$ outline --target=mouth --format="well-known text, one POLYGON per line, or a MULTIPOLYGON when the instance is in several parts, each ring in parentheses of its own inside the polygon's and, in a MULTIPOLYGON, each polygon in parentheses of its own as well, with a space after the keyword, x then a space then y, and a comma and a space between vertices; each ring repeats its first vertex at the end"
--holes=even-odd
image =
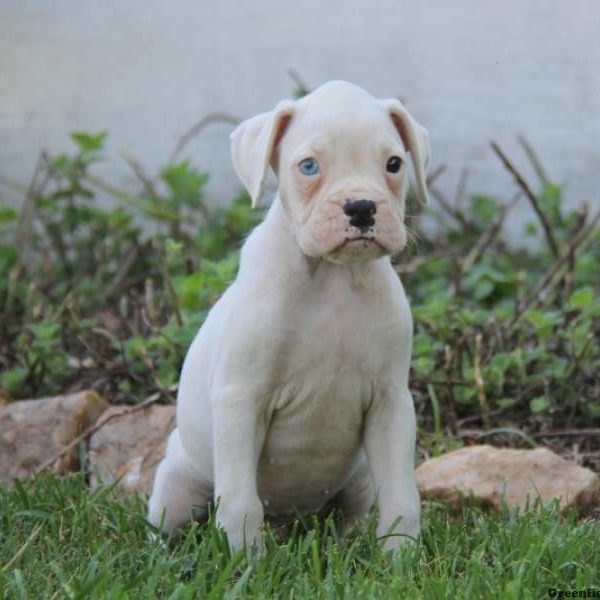
POLYGON ((385 250, 385 249, 377 240, 374 236, 361 236, 353 238, 345 238, 344 242, 340 245, 342 246, 354 243, 362 243, 364 247, 368 247, 374 244, 385 250))
POLYGON ((388 249, 379 242, 374 235, 361 235, 356 237, 347 237, 327 254, 327 257, 334 262, 342 264, 349 264, 353 262, 361 262, 367 260, 371 260, 389 254, 388 249))

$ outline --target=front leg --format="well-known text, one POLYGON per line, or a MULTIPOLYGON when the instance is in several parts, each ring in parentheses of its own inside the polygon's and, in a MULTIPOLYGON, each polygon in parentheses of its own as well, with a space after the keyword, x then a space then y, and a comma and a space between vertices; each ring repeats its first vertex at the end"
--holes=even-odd
POLYGON ((264 513, 257 489, 257 468, 266 433, 266 419, 261 415, 259 394, 245 386, 226 385, 220 387, 213 404, 213 433, 215 500, 217 504, 217 524, 226 531, 231 549, 235 551, 245 546, 260 545, 260 531, 263 523, 264 513))
POLYGON ((418 537, 420 526, 420 500, 416 484, 414 460, 416 437, 416 421, 413 400, 407 388, 390 385, 380 389, 366 415, 365 434, 365 447, 376 490, 379 515, 378 536, 388 536, 384 546, 389 549, 402 545, 408 537, 414 538, 418 537))

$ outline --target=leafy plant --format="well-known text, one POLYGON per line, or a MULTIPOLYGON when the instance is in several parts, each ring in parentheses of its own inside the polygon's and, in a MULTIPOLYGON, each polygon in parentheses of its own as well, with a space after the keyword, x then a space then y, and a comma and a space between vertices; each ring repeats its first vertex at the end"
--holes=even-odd
POLYGON ((124 396, 134 398, 176 381, 183 356, 208 309, 236 274, 238 244, 249 229, 258 222, 245 195, 240 195, 229 208, 210 210, 204 205, 203 190, 209 176, 196 170, 186 161, 163 168, 154 180, 142 173, 137 163, 131 163, 140 177, 142 189, 138 195, 127 194, 93 176, 91 167, 101 160, 106 134, 75 133, 71 136, 76 146, 75 152, 51 157, 44 154, 20 215, 15 210, 4 205, 0 211, 0 307, 4 307, 0 319, 0 385, 15 397, 28 397, 92 385, 116 401, 124 396), (98 202, 98 193, 111 194, 119 204, 110 209, 98 202))
MULTIPOLYGON (((261 217, 252 211, 246 194, 241 194, 229 207, 213 209, 205 203, 204 190, 208 177, 186 161, 169 164, 151 177, 133 160, 127 159, 140 181, 139 193, 125 193, 95 176, 92 171, 101 158, 107 134, 73 133, 74 152, 55 156, 43 154, 20 213, 7 206, 0 206, 0 384, 12 398, 28 397, 92 386, 114 402, 135 402, 157 390, 170 397, 186 350, 209 309, 237 274, 239 244, 261 217), (112 195, 113 203, 98 202, 99 195, 112 195)), ((492 431, 507 425, 534 436, 556 427, 588 427, 600 419, 600 229, 588 210, 569 211, 564 208, 564 188, 540 176, 540 189, 535 193, 498 146, 493 146, 506 167, 515 176, 537 220, 526 224, 523 231, 537 243, 535 251, 510 247, 503 235, 509 208, 499 200, 476 193, 455 206, 432 184, 432 189, 450 220, 432 237, 420 231, 418 218, 409 221, 416 240, 416 257, 406 252, 396 266, 411 299, 415 326, 411 385, 416 399, 424 444, 440 450, 465 438, 465 423, 492 431)), ((585 440, 591 456, 593 441, 585 440)))
MULTIPOLYGON (((415 329, 413 352, 413 387, 426 431, 436 428, 429 409, 430 387, 433 383, 441 405, 446 432, 460 435, 463 423, 481 424, 486 428, 505 423, 516 424, 524 431, 541 433, 549 429, 594 426, 599 416, 600 388, 600 232, 597 226, 599 215, 589 218, 587 204, 579 211, 565 211, 562 187, 543 180, 538 195, 533 193, 518 171, 499 150, 534 205, 543 209, 543 227, 526 224, 527 235, 536 236, 540 230, 550 231, 550 238, 536 238, 537 248, 532 251, 511 248, 503 238, 502 229, 507 210, 499 201, 479 195, 471 196, 467 210, 455 208, 434 188, 435 193, 453 221, 438 233, 434 241, 421 234, 417 269, 412 269, 410 260, 397 265, 412 301, 415 329)), ((594 441, 585 438, 584 442, 591 451, 594 441)))

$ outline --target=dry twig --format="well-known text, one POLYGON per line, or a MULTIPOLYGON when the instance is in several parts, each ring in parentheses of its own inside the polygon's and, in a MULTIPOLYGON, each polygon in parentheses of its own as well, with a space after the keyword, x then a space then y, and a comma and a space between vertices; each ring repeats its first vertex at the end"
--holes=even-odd
POLYGON ((41 153, 36 162, 33 175, 29 186, 28 186, 23 205, 20 212, 18 225, 15 237, 15 245, 20 249, 22 263, 27 263, 27 255, 30 248, 30 243, 33 231, 33 221, 35 210, 35 199, 46 184, 48 180, 48 172, 46 169, 42 182, 39 183, 40 176, 43 170, 44 162, 41 153))
POLYGON ((126 154, 122 153, 121 156, 132 170, 144 187, 147 194, 151 197, 155 199, 159 197, 154 185, 152 178, 147 175, 138 161, 126 154))
POLYGON ((460 175, 454 198, 453 205, 459 210, 461 210, 463 200, 467 184, 469 177, 469 171, 466 169, 462 169, 460 175))
POLYGON ((426 180, 426 184, 428 187, 434 183, 446 170, 446 166, 444 165, 440 165, 429 174, 427 175, 426 180))
POLYGON ((303 95, 301 96, 307 95, 311 92, 311 88, 305 82, 297 72, 294 68, 288 68, 287 73, 297 86, 298 88, 298 94, 303 95))
POLYGON ((540 161, 535 151, 532 146, 523 134, 518 134, 517 139, 527 155, 538 177, 543 185, 547 185, 550 182, 540 161))
POLYGON ((481 352, 482 346, 482 333, 477 333, 475 339, 474 373, 474 375, 481 412, 482 421, 486 429, 490 427, 489 407, 486 396, 482 370, 481 352))
MULTIPOLYGON (((570 254, 568 260, 568 267, 564 278, 563 295, 564 300, 566 301, 570 295, 572 290, 575 278, 575 255, 574 250, 570 254)), ((584 227, 588 217, 589 209, 588 203, 585 201, 578 215, 577 220, 570 233, 570 237, 577 234, 584 227)))
POLYGON ((572 236, 561 254, 546 273, 539 281, 537 285, 514 316, 509 324, 508 331, 512 330, 519 320, 526 311, 541 301, 543 293, 548 291, 559 279, 558 276, 568 260, 589 238, 594 231, 597 224, 600 220, 600 210, 588 225, 572 236))
POLYGON ((470 252, 463 261, 459 261, 460 268, 463 273, 468 272, 494 240, 500 231, 507 214, 521 197, 520 191, 507 205, 503 206, 496 219, 488 229, 484 231, 475 244, 470 252))
POLYGON ((447 198, 436 188, 430 185, 429 190, 445 212, 461 225, 466 231, 470 231, 472 228, 470 224, 464 216, 461 211, 456 208, 452 207, 447 198))
POLYGON ((546 432, 539 432, 532 435, 537 438, 548 437, 563 437, 586 436, 600 436, 600 428, 588 428, 586 429, 578 429, 562 430, 546 432))
POLYGON ((441 258, 450 257, 457 254, 457 251, 452 251, 444 248, 426 256, 418 256, 407 262, 398 263, 393 265, 397 274, 406 274, 411 273, 425 265, 441 258))
POLYGON ((528 198, 537 216, 541 223, 549 246, 554 256, 558 258, 559 252, 559 247, 554 235, 550 224, 545 214, 540 207, 538 199, 522 175, 496 142, 492 140, 491 146, 494 151, 501 160, 506 168, 513 176, 528 198))
MULTIPOLYGON (((102 428, 109 422, 120 417, 138 412, 161 399, 166 391, 162 390, 152 394, 140 403, 126 407, 105 417, 101 417, 93 424, 87 428, 78 436, 35 470, 38 472, 51 467, 61 458, 67 453, 77 446, 80 442, 87 439, 102 428)), ((178 384, 175 384, 166 389, 170 392, 175 392, 178 388, 178 384)))
POLYGON ((194 125, 184 133, 178 141, 168 161, 168 164, 173 164, 186 145, 204 129, 208 125, 217 122, 222 122, 231 124, 237 126, 241 121, 241 119, 226 113, 215 112, 208 114, 201 119, 194 125))

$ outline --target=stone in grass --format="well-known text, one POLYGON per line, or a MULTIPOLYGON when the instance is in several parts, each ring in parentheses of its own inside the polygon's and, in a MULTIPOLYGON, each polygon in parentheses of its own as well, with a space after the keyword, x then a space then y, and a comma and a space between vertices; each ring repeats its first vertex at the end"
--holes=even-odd
POLYGON ((118 416, 125 406, 113 406, 106 412, 102 419, 109 419, 111 415, 118 414, 91 436, 89 451, 89 463, 91 474, 91 486, 97 486, 99 482, 110 483, 121 477, 118 487, 129 493, 138 492, 143 495, 150 492, 156 468, 164 456, 167 438, 175 426, 175 406, 151 405, 139 411, 118 416))
MULTIPOLYGON (((9 484, 12 479, 29 475, 71 442, 84 430, 95 422, 100 415, 108 408, 108 403, 93 391, 83 391, 78 393, 32 400, 26 400, 11 402, 0 406, 0 480, 9 484)), ((75 446, 56 461, 53 466, 54 473, 62 473, 79 469, 79 447, 75 446)))
POLYGON ((423 498, 443 500, 458 506, 471 497, 486 508, 500 509, 502 500, 510 507, 531 507, 538 498, 544 503, 558 498, 562 510, 572 507, 585 508, 598 500, 600 483, 598 475, 586 468, 581 467, 562 458, 547 448, 540 448, 532 450, 500 449, 487 445, 479 445, 460 449, 427 461, 418 467, 416 473, 418 487, 423 498))

